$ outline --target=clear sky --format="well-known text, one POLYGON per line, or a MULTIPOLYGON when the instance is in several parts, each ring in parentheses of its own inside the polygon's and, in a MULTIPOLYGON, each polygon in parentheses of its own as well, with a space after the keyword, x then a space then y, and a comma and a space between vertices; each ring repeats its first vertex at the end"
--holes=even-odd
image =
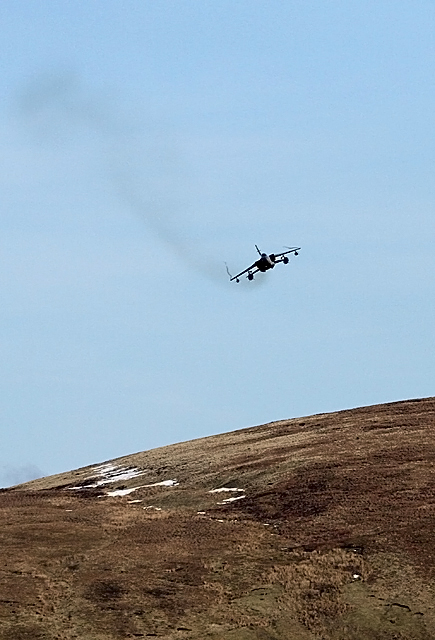
POLYGON ((435 394, 434 309, 435 160, 435 3, 430 0, 42 0, 4 0, 0 5, 1 40, 0 167, 1 419, 0 482, 3 486, 167 444, 286 418, 435 394), (256 260, 255 243, 266 252, 279 252, 286 245, 303 247, 298 257, 251 282, 228 283, 224 261, 234 273, 256 260))

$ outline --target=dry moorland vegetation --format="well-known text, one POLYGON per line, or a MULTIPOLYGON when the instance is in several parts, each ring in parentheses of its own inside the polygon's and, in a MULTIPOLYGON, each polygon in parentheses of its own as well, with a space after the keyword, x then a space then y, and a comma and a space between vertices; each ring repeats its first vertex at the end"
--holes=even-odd
POLYGON ((144 452, 0 491, 0 640, 110 640, 154 637, 169 640, 435 640, 435 486, 434 465, 435 398, 387 404, 278 422, 144 452))

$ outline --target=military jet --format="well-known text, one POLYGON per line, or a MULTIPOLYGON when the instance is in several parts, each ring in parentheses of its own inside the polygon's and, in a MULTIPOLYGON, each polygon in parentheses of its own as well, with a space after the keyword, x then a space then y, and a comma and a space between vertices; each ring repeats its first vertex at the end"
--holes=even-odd
POLYGON ((234 276, 231 275, 227 266, 227 272, 230 277, 230 281, 240 282, 240 277, 246 273, 247 273, 247 279, 251 281, 254 279, 254 274, 261 272, 265 272, 270 269, 274 268, 276 264, 281 263, 288 264, 290 259, 287 255, 292 253, 297 257, 300 247, 287 248, 288 250, 284 252, 276 254, 267 254, 261 252, 257 245, 255 245, 257 251, 260 256, 260 258, 254 262, 251 266, 234 276))

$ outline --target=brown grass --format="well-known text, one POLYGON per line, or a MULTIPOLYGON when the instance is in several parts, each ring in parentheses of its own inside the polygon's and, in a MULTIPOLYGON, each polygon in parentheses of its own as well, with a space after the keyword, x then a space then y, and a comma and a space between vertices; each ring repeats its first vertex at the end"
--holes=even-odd
POLYGON ((429 398, 275 423, 124 457, 113 464, 143 469, 144 475, 109 487, 134 487, 177 478, 179 487, 143 487, 126 497, 107 498, 107 488, 72 490, 68 487, 88 484, 91 477, 98 479, 94 466, 36 481, 0 493, 0 640, 111 640, 137 637, 180 638, 223 640, 432 640, 435 636, 435 556, 433 538, 435 521, 434 430, 435 401, 429 398), (209 490, 224 486, 244 488, 246 497, 233 503, 218 504, 231 494, 210 494, 209 490))

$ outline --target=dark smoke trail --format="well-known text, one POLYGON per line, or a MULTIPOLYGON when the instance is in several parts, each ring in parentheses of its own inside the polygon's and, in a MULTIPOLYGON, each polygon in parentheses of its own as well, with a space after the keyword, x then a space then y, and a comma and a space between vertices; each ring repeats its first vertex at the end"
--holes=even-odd
POLYGON ((4 465, 0 466, 0 487, 9 487, 42 477, 45 475, 36 465, 30 463, 25 465, 19 466, 4 465))
MULTIPOLYGON (((130 150, 134 149, 136 140, 132 138, 131 129, 110 113, 102 102, 83 88, 74 74, 62 73, 53 75, 45 75, 26 87, 18 101, 20 113, 35 124, 40 132, 45 138, 58 140, 63 135, 70 135, 74 127, 78 127, 77 134, 88 132, 96 136, 100 155, 104 160, 109 177, 121 202, 144 221, 157 239, 168 246, 184 264, 217 283, 226 284, 225 272, 221 263, 209 257, 194 243, 178 231, 162 198, 154 196, 144 197, 139 186, 139 180, 135 175, 139 167, 130 150)), ((152 181, 155 176, 149 176, 152 181)))

